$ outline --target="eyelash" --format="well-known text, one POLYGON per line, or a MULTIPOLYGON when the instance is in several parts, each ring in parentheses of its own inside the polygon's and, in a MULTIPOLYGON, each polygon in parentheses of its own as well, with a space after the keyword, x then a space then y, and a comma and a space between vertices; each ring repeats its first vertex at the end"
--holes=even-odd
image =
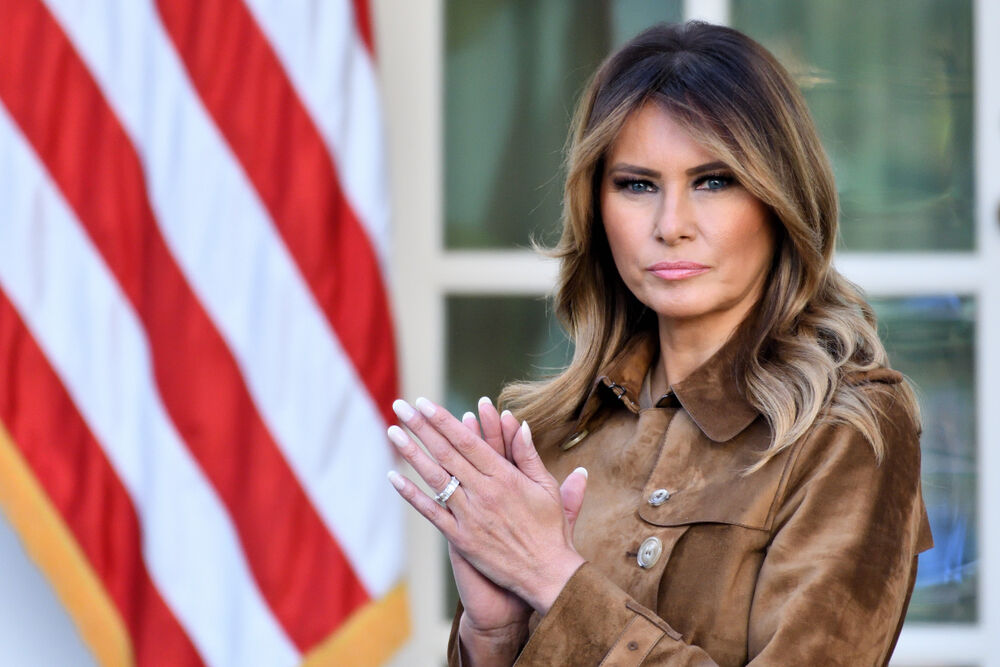
MULTIPOLYGON (((693 184, 695 188, 710 191, 720 191, 734 184, 736 179, 730 174, 720 172, 702 175, 695 180, 693 184), (710 181, 719 181, 722 185, 719 187, 713 188, 701 187, 710 181)), ((648 192, 657 192, 656 186, 650 181, 645 179, 630 177, 620 177, 613 180, 614 187, 621 191, 627 191, 633 194, 638 194, 648 192), (634 189, 639 185, 642 189, 634 189)))
POLYGON ((731 174, 719 172, 719 173, 706 174, 698 178, 694 183, 696 189, 703 189, 711 191, 716 191, 724 189, 734 184, 735 180, 731 174), (712 180, 716 180, 722 183, 721 187, 713 188, 701 188, 705 183, 712 180))
POLYGON ((652 184, 649 180, 630 177, 620 177, 613 180, 616 189, 628 192, 634 194, 638 194, 644 192, 656 191, 656 186, 652 184), (642 190, 633 189, 635 186, 642 186, 642 190))

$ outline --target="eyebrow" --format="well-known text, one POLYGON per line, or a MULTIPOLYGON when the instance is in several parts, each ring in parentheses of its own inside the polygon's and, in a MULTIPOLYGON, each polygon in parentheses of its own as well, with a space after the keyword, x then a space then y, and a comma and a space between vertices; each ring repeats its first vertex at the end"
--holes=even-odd
POLYGON ((720 161, 714 161, 712 162, 703 164, 686 170, 686 175, 691 176, 707 172, 723 170, 729 169, 728 165, 724 162, 720 161))
MULTIPOLYGON (((662 175, 658 171, 639 166, 626 163, 617 163, 610 168, 608 172, 622 171, 653 178, 658 178, 662 175)), ((728 165, 724 162, 720 161, 714 161, 687 169, 685 173, 688 177, 707 172, 729 169, 728 165)))
POLYGON ((660 178, 660 172, 647 168, 625 163, 618 163, 610 167, 609 172, 622 171, 653 178, 660 178))

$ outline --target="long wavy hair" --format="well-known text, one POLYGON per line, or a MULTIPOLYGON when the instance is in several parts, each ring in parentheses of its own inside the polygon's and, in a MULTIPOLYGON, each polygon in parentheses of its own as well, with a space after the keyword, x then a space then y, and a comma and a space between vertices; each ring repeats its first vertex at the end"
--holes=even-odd
POLYGON ((734 29, 700 22, 655 25, 641 33, 604 61, 588 85, 577 108, 568 144, 561 239, 548 253, 561 261, 555 297, 556 314, 575 345, 574 358, 563 372, 547 380, 507 385, 499 400, 539 432, 562 433, 579 410, 597 374, 635 334, 656 328, 656 317, 626 287, 615 268, 600 216, 599 190, 606 156, 628 116, 650 100, 661 105, 700 143, 728 165, 742 185, 770 209, 776 235, 774 259, 761 299, 734 335, 741 337, 736 379, 747 400, 762 413, 771 427, 772 443, 754 469, 797 441, 817 422, 852 424, 871 444, 880 462, 885 452, 874 391, 894 392, 917 421, 918 409, 912 390, 904 383, 901 390, 876 383, 864 387, 851 382, 851 374, 888 366, 887 355, 877 334, 875 315, 860 290, 831 265, 838 227, 838 199, 832 170, 800 91, 785 69, 764 47, 734 29))

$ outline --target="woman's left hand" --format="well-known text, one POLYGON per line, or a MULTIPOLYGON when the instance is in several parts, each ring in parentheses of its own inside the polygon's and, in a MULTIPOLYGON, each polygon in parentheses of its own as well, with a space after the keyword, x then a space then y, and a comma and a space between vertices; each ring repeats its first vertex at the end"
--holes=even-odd
POLYGON ((570 577, 584 561, 572 546, 571 530, 564 512, 559 486, 543 465, 534 447, 528 425, 524 423, 511 445, 513 465, 442 407, 418 398, 415 411, 405 402, 397 401, 394 408, 403 423, 420 439, 433 459, 417 445, 400 447, 401 454, 433 489, 443 489, 442 481, 454 475, 461 483, 443 507, 422 492, 414 483, 399 475, 389 476, 398 492, 422 515, 434 524, 465 559, 496 584, 518 595, 541 614, 546 613, 570 577))

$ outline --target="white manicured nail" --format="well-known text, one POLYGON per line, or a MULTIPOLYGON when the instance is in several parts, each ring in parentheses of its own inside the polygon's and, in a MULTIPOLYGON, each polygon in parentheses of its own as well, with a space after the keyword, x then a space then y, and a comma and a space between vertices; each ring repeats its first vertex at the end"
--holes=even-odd
POLYGON ((405 422, 413 418, 415 412, 412 406, 403 399, 397 399, 392 405, 393 410, 400 419, 405 422))
POLYGON ((533 447, 532 435, 529 427, 527 421, 523 422, 521 427, 522 437, 526 444, 533 447))
POLYGON ((486 396, 484 396, 479 399, 477 406, 482 407, 485 405, 492 406, 493 404, 490 398, 486 396))
POLYGON ((470 411, 466 412, 465 412, 462 418, 462 422, 467 422, 471 420, 474 422, 476 420, 476 416, 470 411))
POLYGON ((398 425, 392 425, 387 430, 387 434, 391 441, 398 447, 402 447, 408 444, 409 439, 403 430, 398 425))
POLYGON ((432 417, 436 411, 435 405, 427 399, 422 397, 416 398, 415 404, 416 408, 426 417, 432 417))
POLYGON ((501 414, 501 418, 503 418, 506 416, 513 416, 511 412, 509 410, 505 409, 501 414))
POLYGON ((589 475, 587 469, 583 467, 576 467, 578 468, 574 469, 573 473, 577 473, 581 474, 584 478, 589 478, 589 475))
POLYGON ((394 470, 388 470, 387 477, 391 484, 398 490, 402 490, 404 485, 403 477, 394 470))

